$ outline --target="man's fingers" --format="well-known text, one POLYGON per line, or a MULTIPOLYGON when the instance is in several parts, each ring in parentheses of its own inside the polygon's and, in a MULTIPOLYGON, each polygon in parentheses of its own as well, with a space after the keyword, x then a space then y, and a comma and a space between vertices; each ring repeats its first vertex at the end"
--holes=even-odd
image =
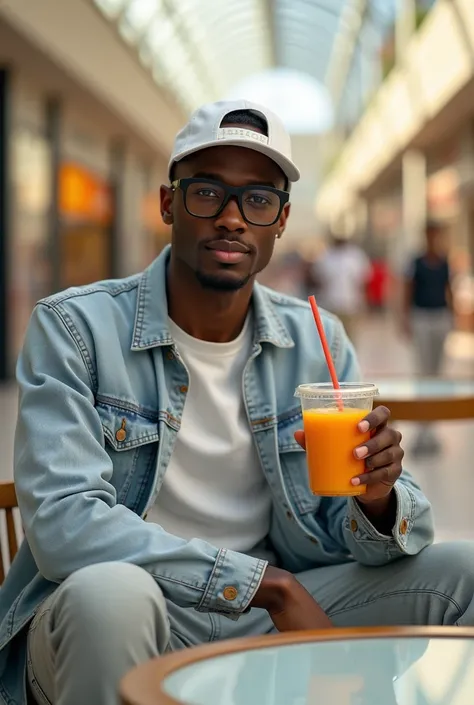
POLYGON ((294 433, 294 437, 297 443, 305 450, 306 448, 305 439, 305 435, 303 430, 298 430, 294 433))
POLYGON ((370 430, 374 430, 388 423, 390 417, 390 413, 389 409, 383 406, 377 407, 364 418, 359 424, 359 430, 364 433, 370 430))
POLYGON ((401 472, 401 468, 399 463, 393 463, 391 464, 368 473, 364 473, 356 478, 353 478, 351 482, 353 486, 365 485, 370 486, 381 484, 388 486, 393 486, 400 476, 401 472))
MULTIPOLYGON (((384 450, 392 447, 395 449, 400 449, 401 434, 396 430, 390 427, 384 427, 368 441, 354 450, 355 457, 359 459, 374 456, 384 450)), ((395 460, 392 457, 390 461, 395 460)))
POLYGON ((385 449, 380 452, 373 455, 366 460, 366 467, 369 471, 385 467, 385 466, 398 463, 400 467, 404 456, 404 450, 399 446, 392 446, 385 449))

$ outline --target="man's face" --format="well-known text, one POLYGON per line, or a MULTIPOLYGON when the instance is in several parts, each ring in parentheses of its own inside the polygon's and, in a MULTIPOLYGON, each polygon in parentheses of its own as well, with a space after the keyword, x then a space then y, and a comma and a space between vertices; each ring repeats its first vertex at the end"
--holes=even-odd
MULTIPOLYGON (((189 214, 185 209, 183 192, 179 188, 174 192, 168 187, 163 186, 161 190, 161 206, 163 218, 168 224, 172 224, 172 242, 174 257, 193 271, 201 284, 205 287, 223 291, 234 291, 240 289, 269 263, 273 252, 276 236, 283 232, 289 212, 289 203, 285 206, 278 221, 270 226, 251 225, 244 220, 236 200, 231 199, 220 214, 212 218, 199 218, 189 214), (237 261, 224 262, 216 249, 221 241, 226 241, 223 246, 229 247, 228 243, 239 243, 244 251, 240 257, 231 257, 237 261)), ((211 179, 230 186, 266 185, 285 190, 285 178, 279 167, 269 158, 248 148, 229 146, 219 146, 200 151, 176 165, 175 179, 190 177, 211 179)))
POLYGON ((427 251, 433 254, 442 254, 443 244, 442 231, 437 228, 429 228, 426 233, 427 251))

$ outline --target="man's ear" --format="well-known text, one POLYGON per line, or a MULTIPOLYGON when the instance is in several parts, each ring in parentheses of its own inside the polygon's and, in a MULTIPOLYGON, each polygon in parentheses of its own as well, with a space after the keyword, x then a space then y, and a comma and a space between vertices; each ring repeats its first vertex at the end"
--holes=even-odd
POLYGON ((280 216, 278 223, 278 227, 277 238, 281 238, 285 230, 286 226, 287 220, 289 216, 291 208, 291 204, 287 203, 284 207, 280 216))
POLYGON ((160 205, 161 213, 163 221, 166 225, 173 225, 173 212, 172 208, 174 195, 174 190, 170 187, 163 184, 160 188, 160 205))

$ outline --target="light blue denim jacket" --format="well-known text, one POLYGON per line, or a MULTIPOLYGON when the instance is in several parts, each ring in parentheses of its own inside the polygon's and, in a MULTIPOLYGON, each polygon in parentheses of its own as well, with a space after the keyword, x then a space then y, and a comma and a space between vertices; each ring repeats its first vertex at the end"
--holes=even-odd
MULTIPOLYGON (((168 534, 159 527, 142 519, 159 491, 179 429, 189 379, 168 331, 165 279, 169 250, 165 251, 144 273, 122 280, 104 282, 63 292, 40 302, 33 313, 17 370, 20 393, 20 407, 16 438, 14 474, 26 538, 0 592, 0 703, 24 703, 25 629, 38 606, 67 576, 86 565, 107 561, 125 561, 144 567, 156 580, 166 597, 181 606, 221 613, 235 620, 249 606, 267 562, 231 550, 219 549, 198 538, 188 541, 168 534), (230 584, 237 589, 237 598, 226 601, 223 590, 230 584)), ((294 572, 353 559, 371 567, 418 552, 433 541, 431 506, 408 474, 404 474, 397 484, 398 514, 392 537, 379 534, 351 499, 314 497, 308 489, 305 455, 292 436, 302 423, 299 401, 293 397, 296 385, 303 382, 328 381, 328 373, 308 304, 255 284, 253 297, 255 342, 242 379, 249 422, 273 499, 270 540, 284 567, 294 572)), ((359 371, 353 350, 338 319, 323 312, 323 319, 341 381, 358 381, 359 371)))

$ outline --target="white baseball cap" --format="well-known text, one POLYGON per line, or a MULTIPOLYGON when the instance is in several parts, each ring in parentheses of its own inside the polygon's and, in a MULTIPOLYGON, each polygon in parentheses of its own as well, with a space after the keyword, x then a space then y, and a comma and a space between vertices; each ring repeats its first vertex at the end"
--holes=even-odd
POLYGON ((297 182, 300 177, 300 172, 293 162, 291 156, 291 139, 280 118, 266 107, 244 100, 223 101, 207 104, 196 110, 182 130, 177 134, 169 164, 169 171, 173 164, 194 153, 207 148, 224 145, 245 147, 262 153, 278 164, 290 182, 297 182), (245 125, 232 127, 222 127, 222 123, 228 114, 236 111, 249 111, 263 118, 267 127, 267 135, 262 134, 245 125))

